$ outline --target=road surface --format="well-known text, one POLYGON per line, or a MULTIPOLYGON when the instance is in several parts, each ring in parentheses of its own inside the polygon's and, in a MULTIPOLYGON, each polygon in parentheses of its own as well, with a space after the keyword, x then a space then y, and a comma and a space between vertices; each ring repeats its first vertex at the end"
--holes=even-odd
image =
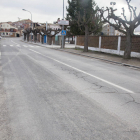
POLYGON ((0 139, 3 140, 76 140, 140 140, 140 71, 138 70, 114 64, 107 63, 103 61, 75 55, 60 51, 26 43, 19 40, 19 38, 4 38, 0 40, 1 59, 0 70, 0 124, 0 139))

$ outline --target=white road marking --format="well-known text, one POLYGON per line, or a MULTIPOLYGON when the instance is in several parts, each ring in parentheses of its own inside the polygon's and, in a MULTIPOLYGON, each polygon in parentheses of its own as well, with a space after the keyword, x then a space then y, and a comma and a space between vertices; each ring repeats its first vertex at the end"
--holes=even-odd
POLYGON ((28 46, 33 48, 35 46, 28 45, 28 46))
POLYGON ((2 46, 7 46, 5 45, 4 45, 2 46))
POLYGON ((9 46, 14 46, 12 45, 11 45, 9 46))
POLYGON ((23 47, 28 47, 25 45, 23 45, 23 47))
POLYGON ((12 42, 17 45, 20 45, 15 42, 11 40, 11 42, 12 42))
POLYGON ((130 90, 115 84, 106 80, 91 74, 79 69, 69 65, 60 61, 55 59, 42 54, 34 50, 30 49, 29 50, 41 55, 55 61, 64 65, 78 71, 92 77, 106 83, 110 85, 118 88, 127 92, 131 93, 132 94, 136 94, 134 92, 130 90))

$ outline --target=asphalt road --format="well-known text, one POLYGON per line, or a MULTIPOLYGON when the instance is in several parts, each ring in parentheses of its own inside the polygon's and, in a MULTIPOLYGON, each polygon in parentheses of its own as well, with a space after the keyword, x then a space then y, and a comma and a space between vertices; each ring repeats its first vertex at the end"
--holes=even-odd
POLYGON ((19 38, 4 38, 0 40, 1 59, 0 74, 0 140, 140 140, 140 71, 138 70, 122 66, 107 63, 100 60, 92 59, 55 50, 39 46, 21 42, 19 38))

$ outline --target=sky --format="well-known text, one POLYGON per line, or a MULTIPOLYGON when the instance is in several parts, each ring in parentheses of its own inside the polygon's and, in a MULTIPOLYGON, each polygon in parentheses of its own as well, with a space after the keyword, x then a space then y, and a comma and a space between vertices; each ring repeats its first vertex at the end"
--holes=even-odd
MULTIPOLYGON (((31 19, 31 15, 29 12, 21 10, 24 9, 25 9, 31 12, 32 14, 32 18, 33 22, 37 22, 44 23, 47 21, 47 22, 52 23, 57 20, 57 18, 63 19, 63 0, 0 0, 0 22, 5 22, 10 21, 14 22, 19 20, 20 17, 21 21, 23 19, 31 19)), ((105 6, 111 7, 110 2, 116 2, 116 5, 113 7, 117 9, 116 15, 121 16, 122 8, 123 6, 126 10, 127 16, 129 16, 128 13, 129 13, 127 9, 128 9, 127 7, 126 0, 95 0, 95 1, 100 8, 103 7, 107 7, 105 6)), ((140 0, 131 0, 131 2, 132 6, 137 7, 137 16, 140 12, 140 0)), ((65 12, 64 16, 66 16, 66 6, 68 6, 67 0, 64 0, 64 6, 65 12)), ((140 31, 140 26, 139 29, 140 31)))

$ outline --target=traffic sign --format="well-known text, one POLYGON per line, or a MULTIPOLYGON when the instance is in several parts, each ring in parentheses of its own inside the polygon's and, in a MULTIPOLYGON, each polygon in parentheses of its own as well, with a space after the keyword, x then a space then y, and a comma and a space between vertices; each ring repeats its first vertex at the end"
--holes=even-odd
POLYGON ((57 24, 62 25, 69 25, 69 21, 67 20, 61 20, 57 22, 59 23, 57 24))
POLYGON ((62 30, 61 32, 62 33, 60 34, 65 36, 66 34, 66 30, 62 30))

